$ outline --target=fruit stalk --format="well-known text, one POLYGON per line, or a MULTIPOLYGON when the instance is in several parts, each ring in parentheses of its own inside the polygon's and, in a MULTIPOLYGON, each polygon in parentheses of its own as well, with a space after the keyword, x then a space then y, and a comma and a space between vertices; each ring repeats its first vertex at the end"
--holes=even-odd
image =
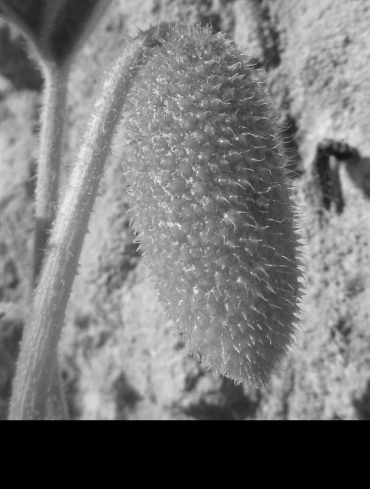
POLYGON ((123 55, 107 70, 105 78, 101 81, 96 90, 96 100, 62 204, 59 209, 49 243, 45 261, 36 290, 24 332, 11 401, 10 419, 60 419, 63 415, 60 411, 55 409, 55 398, 58 394, 55 384, 57 361, 57 347, 74 278, 77 272, 78 263, 89 220, 95 201, 105 161, 110 151, 110 145, 119 121, 126 94, 132 78, 134 70, 142 53, 142 40, 137 40, 130 44, 123 55))
POLYGON ((39 153, 37 185, 36 190, 34 244, 33 283, 35 287, 40 272, 51 228, 55 217, 58 201, 59 179, 62 146, 63 142, 63 132, 65 120, 65 108, 68 74, 68 70, 51 69, 47 66, 44 70, 45 77, 44 98, 41 122, 40 148, 39 153))

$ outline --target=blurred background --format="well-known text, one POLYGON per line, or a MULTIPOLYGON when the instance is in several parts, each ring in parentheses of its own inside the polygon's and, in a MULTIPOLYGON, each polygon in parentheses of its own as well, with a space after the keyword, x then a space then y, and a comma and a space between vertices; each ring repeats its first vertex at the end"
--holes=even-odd
MULTIPOLYGON (((75 62, 68 97, 68 118, 64 149, 62 193, 92 101, 93 85, 109 62, 137 32, 161 21, 208 24, 216 31, 224 31, 247 54, 259 60, 257 66, 265 69, 268 89, 281 124, 285 150, 291 159, 289 175, 295 186, 295 199, 301 208, 299 217, 305 252, 306 294, 302 303, 301 330, 296 348, 279 374, 264 388, 257 390, 233 382, 206 370, 187 354, 183 343, 174 333, 153 288, 130 230, 122 163, 124 159, 123 134, 118 134, 106 170, 84 248, 79 275, 75 282, 60 346, 60 362, 72 419, 196 419, 200 420, 287 419, 370 419, 370 70, 370 4, 365 0, 352 0, 309 2, 305 0, 115 0, 75 62), (361 155, 349 161, 337 162, 331 159, 323 174, 316 161, 317 145, 327 138, 347 143, 361 155)), ((30 262, 40 109, 43 80, 25 48, 24 41, 14 29, 2 23, 0 27, 0 419, 6 419, 19 342, 28 305, 31 271, 30 262)))

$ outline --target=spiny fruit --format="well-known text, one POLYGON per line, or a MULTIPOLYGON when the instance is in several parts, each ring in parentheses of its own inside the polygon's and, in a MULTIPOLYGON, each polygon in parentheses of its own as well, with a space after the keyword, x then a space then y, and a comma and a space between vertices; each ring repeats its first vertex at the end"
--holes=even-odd
MULTIPOLYGON (((163 39, 158 35, 138 73, 127 102, 128 111, 125 117, 127 132, 127 175, 130 186, 130 202, 134 217, 134 225, 159 292, 159 297, 191 353, 198 356, 204 364, 239 382, 246 381, 253 386, 264 385, 285 357, 296 332, 300 277, 297 236, 294 227, 294 209, 284 171, 285 158, 280 152, 262 82, 246 57, 222 34, 213 35, 209 29, 165 24, 163 39)), ((153 27, 146 34, 152 39, 156 31, 153 27)))

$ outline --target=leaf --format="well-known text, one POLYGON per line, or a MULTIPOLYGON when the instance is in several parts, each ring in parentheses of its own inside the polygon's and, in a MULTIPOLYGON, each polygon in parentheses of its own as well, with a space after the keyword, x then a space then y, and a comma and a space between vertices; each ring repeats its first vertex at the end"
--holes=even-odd
POLYGON ((17 26, 29 41, 44 64, 62 69, 69 65, 75 54, 97 23, 112 0, 84 0, 83 2, 74 0, 55 0, 51 1, 45 0, 0 0, 0 16, 17 26))

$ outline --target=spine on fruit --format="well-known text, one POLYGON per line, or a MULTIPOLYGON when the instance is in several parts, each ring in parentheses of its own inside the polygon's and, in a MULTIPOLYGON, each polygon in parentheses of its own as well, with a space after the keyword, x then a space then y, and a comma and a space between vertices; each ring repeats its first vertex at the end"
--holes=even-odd
POLYGON ((207 366, 239 382, 246 381, 253 386, 265 384, 285 358, 296 334, 301 272, 299 266, 294 204, 285 174, 286 157, 282 154, 264 88, 263 81, 249 61, 224 34, 213 35, 210 29, 167 24, 162 38, 158 27, 142 34, 153 40, 150 54, 139 70, 128 99, 125 120, 128 164, 126 168, 134 226, 161 300, 190 353, 196 355, 207 366))

